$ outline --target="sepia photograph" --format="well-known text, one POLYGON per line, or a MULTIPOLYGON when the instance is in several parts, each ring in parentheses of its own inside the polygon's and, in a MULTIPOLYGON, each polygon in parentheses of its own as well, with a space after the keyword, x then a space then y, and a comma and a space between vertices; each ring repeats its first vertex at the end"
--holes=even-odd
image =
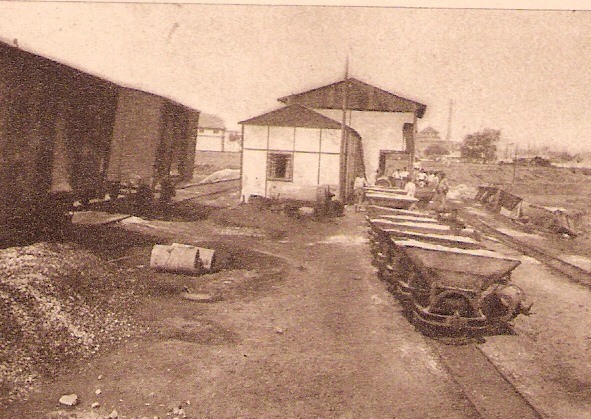
POLYGON ((129 1, 0 1, 0 419, 591 419, 591 12, 575 2, 524 1, 518 8, 504 1, 289 2, 159 2, 129 1))

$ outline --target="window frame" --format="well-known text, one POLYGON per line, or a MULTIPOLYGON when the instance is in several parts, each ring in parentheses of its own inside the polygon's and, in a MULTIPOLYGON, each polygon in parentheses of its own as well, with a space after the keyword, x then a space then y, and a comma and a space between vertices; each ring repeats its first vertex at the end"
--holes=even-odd
POLYGON ((292 152, 269 151, 267 155, 267 180, 272 181, 293 182, 293 169, 294 153, 292 152), (272 162, 276 162, 278 158, 285 159, 285 177, 277 177, 277 164, 272 162))

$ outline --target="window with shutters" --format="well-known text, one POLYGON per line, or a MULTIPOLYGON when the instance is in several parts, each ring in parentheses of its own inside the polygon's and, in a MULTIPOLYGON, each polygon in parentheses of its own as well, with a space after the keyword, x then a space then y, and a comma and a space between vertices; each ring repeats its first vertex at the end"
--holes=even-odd
POLYGON ((268 161, 267 174, 268 180, 293 181, 293 155, 290 153, 270 153, 268 156, 268 161))

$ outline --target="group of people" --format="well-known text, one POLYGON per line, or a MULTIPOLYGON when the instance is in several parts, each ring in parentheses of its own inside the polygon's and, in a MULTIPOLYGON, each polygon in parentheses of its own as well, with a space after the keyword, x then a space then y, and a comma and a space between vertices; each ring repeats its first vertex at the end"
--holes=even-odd
POLYGON ((424 187, 436 189, 440 181, 441 177, 445 178, 445 172, 427 171, 423 170, 425 169, 420 169, 417 175, 417 180, 419 184, 419 187, 424 187))
POLYGON ((410 174, 406 167, 405 167, 401 170, 398 169, 398 168, 393 171, 389 177, 390 184, 394 186, 395 187, 400 187, 398 188, 404 187, 404 186, 407 182, 409 180, 409 176, 410 174))
MULTIPOLYGON (((417 189, 417 183, 419 188, 427 188, 435 192, 433 199, 435 207, 438 211, 444 211, 447 207, 447 194, 449 190, 449 184, 445 172, 440 171, 436 172, 432 171, 428 172, 422 169, 413 177, 404 167, 403 170, 396 169, 392 174, 393 182, 389 183, 396 187, 404 188, 407 196, 415 197, 417 189), (416 184, 414 177, 416 178, 416 184)), ((364 188, 369 184, 364 176, 357 176, 354 182, 355 206, 355 212, 361 210, 365 195, 364 188)), ((381 179, 378 175, 376 183, 381 179)))

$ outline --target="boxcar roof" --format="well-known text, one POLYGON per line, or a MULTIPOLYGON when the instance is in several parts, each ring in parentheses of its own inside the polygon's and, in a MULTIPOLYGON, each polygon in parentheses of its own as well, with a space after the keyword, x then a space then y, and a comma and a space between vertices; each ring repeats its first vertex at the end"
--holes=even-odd
POLYGON ((114 87, 137 91, 146 94, 162 98, 195 112, 199 112, 198 110, 182 104, 174 100, 164 96, 131 87, 126 86, 116 83, 101 76, 96 75, 72 66, 23 49, 9 44, 0 40, 0 54, 2 54, 2 60, 10 62, 11 57, 25 59, 35 60, 43 65, 46 65, 50 68, 58 69, 66 73, 70 73, 74 76, 78 75, 80 76, 89 77, 99 82, 112 85, 114 87))

